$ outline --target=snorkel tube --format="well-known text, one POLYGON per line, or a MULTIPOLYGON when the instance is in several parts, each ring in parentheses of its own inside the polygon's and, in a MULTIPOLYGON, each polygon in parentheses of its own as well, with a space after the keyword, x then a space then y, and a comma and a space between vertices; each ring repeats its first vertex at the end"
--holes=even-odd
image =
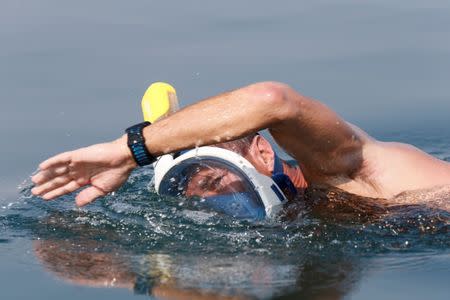
POLYGON ((150 85, 144 94, 142 99, 141 104, 144 120, 153 123, 159 119, 167 116, 173 113, 179 109, 179 105, 176 93, 174 87, 167 83, 161 82, 157 82, 150 85))

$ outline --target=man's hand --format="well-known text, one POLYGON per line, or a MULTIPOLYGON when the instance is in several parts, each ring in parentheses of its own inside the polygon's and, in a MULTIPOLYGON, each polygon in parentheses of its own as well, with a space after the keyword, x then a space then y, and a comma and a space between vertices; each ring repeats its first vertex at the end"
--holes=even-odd
POLYGON ((32 193, 41 197, 46 200, 50 200, 65 194, 70 193, 82 187, 89 185, 80 192, 76 197, 76 203, 79 207, 85 205, 102 196, 117 189, 125 182, 136 165, 126 143, 126 136, 113 142, 100 144, 60 154, 53 157, 41 163, 39 167, 39 172, 31 178, 36 186, 32 189, 32 193))

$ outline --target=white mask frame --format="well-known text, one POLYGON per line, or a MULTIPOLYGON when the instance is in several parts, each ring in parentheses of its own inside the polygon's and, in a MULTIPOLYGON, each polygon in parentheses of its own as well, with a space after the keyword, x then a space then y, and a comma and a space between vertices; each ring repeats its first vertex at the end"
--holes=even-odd
POLYGON ((200 160, 203 158, 215 158, 220 160, 224 160, 230 163, 244 174, 254 186, 255 190, 264 206, 265 213, 268 218, 272 218, 276 217, 287 199, 281 190, 271 177, 259 173, 256 169, 250 162, 240 155, 229 150, 221 148, 208 146, 204 146, 189 150, 176 157, 171 154, 163 155, 153 164, 154 168, 154 180, 156 193, 160 194, 160 190, 161 182, 169 171, 176 166, 189 159, 196 158, 200 160))

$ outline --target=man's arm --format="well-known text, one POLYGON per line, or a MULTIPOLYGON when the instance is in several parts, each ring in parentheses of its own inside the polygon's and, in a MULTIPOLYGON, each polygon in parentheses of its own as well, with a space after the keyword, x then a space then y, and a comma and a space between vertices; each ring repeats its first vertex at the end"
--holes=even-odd
POLYGON ((363 143, 369 141, 366 135, 360 130, 349 125, 324 104, 301 95, 286 85, 273 82, 264 82, 255 84, 196 103, 144 129, 147 147, 152 154, 159 155, 197 146, 207 145, 236 139, 267 128, 280 146, 301 163, 308 175, 316 177, 346 174, 351 176, 361 165, 361 151, 363 143))
MULTIPOLYGON (((145 128, 144 133, 148 150, 156 156, 184 149, 237 139, 260 130, 268 128, 279 145, 301 163, 308 179, 321 181, 328 176, 345 175, 350 176, 360 168, 362 163, 361 153, 363 144, 366 139, 323 104, 299 94, 284 84, 269 82, 255 84, 210 98, 187 107, 180 111, 145 128)), ((96 145, 58 155, 40 164, 41 171, 32 178, 36 186, 32 192, 46 199, 51 199, 85 186, 91 185, 79 194, 76 199, 77 205, 84 205, 103 195, 116 189, 124 182, 135 165, 126 144, 126 135, 114 142, 96 145)))

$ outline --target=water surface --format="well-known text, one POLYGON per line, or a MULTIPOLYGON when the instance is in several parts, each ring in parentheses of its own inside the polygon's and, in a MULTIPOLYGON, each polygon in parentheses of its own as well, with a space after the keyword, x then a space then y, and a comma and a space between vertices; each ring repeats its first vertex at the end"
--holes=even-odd
POLYGON ((305 94, 322 100, 345 118, 365 129, 378 138, 411 143, 441 159, 450 160, 449 114, 450 110, 450 6, 447 1, 316 1, 312 3, 305 1, 228 1, 219 3, 207 1, 100 1, 25 1, 0 0, 0 139, 0 279, 3 299, 60 299, 85 298, 136 299, 133 289, 147 289, 143 283, 152 278, 155 293, 187 293, 188 297, 228 295, 261 298, 379 299, 446 299, 450 291, 446 280, 450 274, 448 213, 415 207, 387 220, 369 222, 336 222, 306 214, 293 221, 249 223, 203 212, 190 204, 156 197, 149 186, 152 170, 139 170, 120 191, 82 210, 74 208, 72 195, 48 204, 30 196, 29 177, 40 161, 58 152, 116 138, 128 125, 140 122, 139 100, 148 84, 160 80, 174 83, 183 106, 205 97, 260 80, 284 81, 305 94))

